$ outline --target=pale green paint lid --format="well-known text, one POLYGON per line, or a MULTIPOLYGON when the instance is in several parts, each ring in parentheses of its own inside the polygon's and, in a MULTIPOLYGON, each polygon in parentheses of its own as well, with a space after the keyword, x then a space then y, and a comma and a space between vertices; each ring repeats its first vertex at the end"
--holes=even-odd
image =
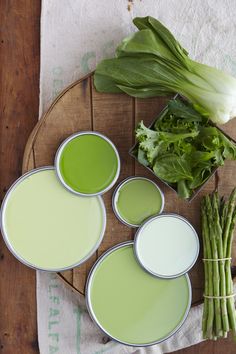
POLYGON ((146 178, 142 177, 130 177, 120 183, 115 192, 113 198, 113 208, 115 213, 120 220, 126 224, 130 226, 138 227, 147 219, 152 216, 159 214, 163 210, 164 204, 164 197, 158 186, 152 181, 146 178))
POLYGON ((199 240, 196 232, 192 225, 187 220, 181 216, 176 214, 161 214, 150 219, 140 227, 135 236, 135 251, 137 258, 142 266, 151 273, 156 276, 166 278, 172 278, 177 277, 186 273, 192 268, 196 261, 199 253, 199 240))
POLYGON ((65 187, 76 193, 84 195, 92 195, 101 194, 105 192, 113 186, 119 176, 120 164, 118 153, 114 145, 107 137, 95 132, 81 132, 73 135, 64 141, 57 151, 55 162, 58 176, 65 187))
POLYGON ((181 326, 185 319, 189 310, 191 301, 191 288, 188 276, 185 275, 175 279, 161 279, 154 277, 148 273, 138 264, 133 251, 133 242, 113 248, 101 258, 93 269, 88 280, 86 295, 87 303, 91 316, 104 331, 108 335, 118 341, 128 345, 142 346, 149 345, 162 341, 172 334, 181 326))
POLYGON ((96 251, 103 237, 106 221, 105 210, 103 202, 101 197, 91 197, 85 198, 74 194, 66 190, 61 184, 57 178, 54 168, 49 168, 34 170, 20 178, 10 189, 7 194, 3 203, 1 216, 2 232, 7 245, 14 255, 24 263, 35 268, 46 270, 61 270, 71 268, 81 263, 87 259, 96 251))

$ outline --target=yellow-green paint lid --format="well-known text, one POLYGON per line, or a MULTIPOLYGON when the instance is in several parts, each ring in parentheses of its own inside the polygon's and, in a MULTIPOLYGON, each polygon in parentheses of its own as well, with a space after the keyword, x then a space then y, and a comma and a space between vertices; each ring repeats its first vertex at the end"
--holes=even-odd
POLYGON ((111 189, 119 177, 120 169, 120 161, 118 152, 115 146, 109 138, 97 132, 91 131, 82 131, 74 134, 68 137, 60 146, 57 151, 55 158, 55 165, 57 174, 62 184, 69 190, 77 194, 85 196, 100 195, 111 189))
POLYGON ((123 223, 131 227, 139 227, 143 222, 149 218, 162 212, 164 207, 164 195, 156 183, 149 179, 144 177, 136 176, 131 176, 122 181, 116 188, 113 194, 112 200, 112 204, 113 210, 118 219, 123 223))
POLYGON ((187 274, 174 279, 160 279, 148 273, 139 265, 134 254, 133 247, 133 242, 127 242, 117 245, 109 250, 96 262, 89 275, 86 286, 86 301, 89 312, 92 318, 95 322, 108 336, 121 343, 132 346, 147 346, 156 344, 168 338, 176 332, 182 325, 185 321, 191 305, 191 287, 189 278, 187 274))
POLYGON ((69 269, 79 265, 85 261, 96 251, 100 244, 104 234, 106 223, 106 214, 104 204, 101 196, 97 196, 85 198, 74 194, 66 190, 59 181, 56 175, 54 167, 45 167, 33 170, 20 177, 12 186, 7 193, 4 199, 1 210, 1 231, 6 244, 15 257, 23 263, 31 267, 38 269, 52 271, 59 271, 69 269))

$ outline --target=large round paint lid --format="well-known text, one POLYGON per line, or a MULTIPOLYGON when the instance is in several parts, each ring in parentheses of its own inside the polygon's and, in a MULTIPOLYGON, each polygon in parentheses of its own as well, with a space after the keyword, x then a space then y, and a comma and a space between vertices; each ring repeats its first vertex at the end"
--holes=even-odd
POLYGON ((106 252, 97 262, 92 269, 87 280, 86 291, 86 300, 88 309, 92 318, 103 331, 110 337, 117 341, 127 345, 136 346, 146 346, 156 344, 166 339, 177 331, 185 321, 191 305, 191 287, 188 274, 175 279, 159 279, 146 272, 138 263, 133 252, 133 242, 128 242, 116 246, 106 252))
POLYGON ((135 236, 134 247, 137 259, 141 265, 149 272, 157 277, 168 278, 174 278, 186 273, 192 268, 196 261, 199 253, 199 240, 196 232, 192 225, 187 220, 181 216, 176 214, 162 214, 149 219, 138 230, 135 236))
POLYGON ((52 271, 59 271, 72 268, 84 262, 94 253, 101 243, 104 234, 106 223, 106 216, 104 204, 102 198, 98 196, 85 198, 71 193, 64 188, 58 180, 54 167, 46 167, 33 170, 25 174, 14 183, 7 193, 3 202, 1 213, 1 228, 4 239, 11 252, 23 263, 31 267, 38 269, 52 271))
POLYGON ((105 136, 97 132, 89 131, 76 133, 68 137, 60 146, 57 151, 55 159, 56 172, 62 184, 69 190, 77 194, 85 196, 98 195, 102 194, 109 190, 116 182, 119 176, 120 170, 120 161, 118 152, 112 141, 105 136))

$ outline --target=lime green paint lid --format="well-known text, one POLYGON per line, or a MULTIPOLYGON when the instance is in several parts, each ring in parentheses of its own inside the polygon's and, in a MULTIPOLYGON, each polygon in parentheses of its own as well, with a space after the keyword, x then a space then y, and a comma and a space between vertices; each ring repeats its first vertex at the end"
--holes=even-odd
POLYGON ((163 211, 164 203, 164 195, 156 184, 152 181, 146 178, 142 177, 130 177, 120 183, 116 189, 113 195, 113 209, 116 215, 123 223, 133 227, 137 227, 141 225, 144 221, 150 217, 158 214, 163 211))
POLYGON ((136 346, 144 346, 156 344, 166 339, 180 328, 187 316, 191 305, 191 287, 188 274, 175 279, 161 279, 154 277, 145 271, 138 263, 134 255, 133 248, 133 242, 128 242, 116 246, 105 253, 97 262, 93 268, 87 280, 86 293, 86 299, 88 308, 91 316, 98 325, 107 335, 116 340, 127 345, 136 346))
POLYGON ((69 269, 82 263, 86 260, 94 253, 101 243, 104 234, 106 223, 106 216, 104 204, 102 198, 99 196, 85 198, 74 194, 66 190, 59 182, 53 167, 47 167, 33 170, 24 175, 14 183, 7 193, 2 205, 1 214, 1 227, 3 236, 6 243, 11 252, 23 263, 31 267, 38 269, 53 271, 69 269))
POLYGON ((115 146, 107 137, 95 132, 81 132, 73 135, 68 138, 62 143, 57 152, 55 160, 56 169, 59 179, 66 188, 75 193, 82 195, 96 195, 104 193, 114 185, 119 175, 120 165, 119 155, 115 146))

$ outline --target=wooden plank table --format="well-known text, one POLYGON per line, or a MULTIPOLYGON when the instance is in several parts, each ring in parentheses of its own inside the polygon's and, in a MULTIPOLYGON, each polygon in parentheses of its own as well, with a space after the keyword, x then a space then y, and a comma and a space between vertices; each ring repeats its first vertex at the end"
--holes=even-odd
MULTIPOLYGON (((0 47, 0 146, 0 187, 1 199, 10 185, 21 173, 22 156, 27 139, 38 118, 39 70, 39 48, 40 0, 0 0, 0 26, 1 30, 0 47)), ((9 354, 34 354, 38 352, 36 321, 35 273, 18 262, 7 250, 1 237, 0 244, 0 353, 9 354)))
MULTIPOLYGON (((39 34, 40 0, 27 0, 13 1, 1 0, 0 5, 1 43, 1 67, 2 73, 1 80, 0 105, 1 119, 0 123, 1 165, 1 174, 0 185, 1 199, 7 189, 14 179, 20 175, 23 151, 28 135, 37 121, 38 101, 39 55, 39 34)), ((25 354, 38 353, 36 325, 35 280, 35 273, 18 262, 8 253, 1 239, 0 252, 0 280, 0 353, 13 354, 25 354)), ((235 353, 235 344, 230 340, 221 340, 216 343, 208 342, 179 351, 179 354, 209 353, 216 354, 224 352, 231 354, 235 353)), ((220 185, 228 193, 233 180, 231 164, 228 164, 220 174, 222 179, 231 176, 226 181, 231 181, 227 186, 220 185)), ((99 130, 103 130, 105 124, 100 109, 96 113, 98 117, 96 123, 99 130)), ((140 102, 135 119, 140 119, 144 114, 147 118, 152 112, 144 111, 140 102)), ((179 212, 184 214, 184 204, 179 204, 179 212)), ((225 128, 229 132, 232 128, 232 124, 225 128)), ((212 188, 213 181, 208 185, 207 190, 212 188)), ((131 115, 134 108, 131 103, 130 110, 131 115)), ((114 139, 118 139, 115 132, 114 139)), ((80 279, 77 275, 74 279, 80 279)))

